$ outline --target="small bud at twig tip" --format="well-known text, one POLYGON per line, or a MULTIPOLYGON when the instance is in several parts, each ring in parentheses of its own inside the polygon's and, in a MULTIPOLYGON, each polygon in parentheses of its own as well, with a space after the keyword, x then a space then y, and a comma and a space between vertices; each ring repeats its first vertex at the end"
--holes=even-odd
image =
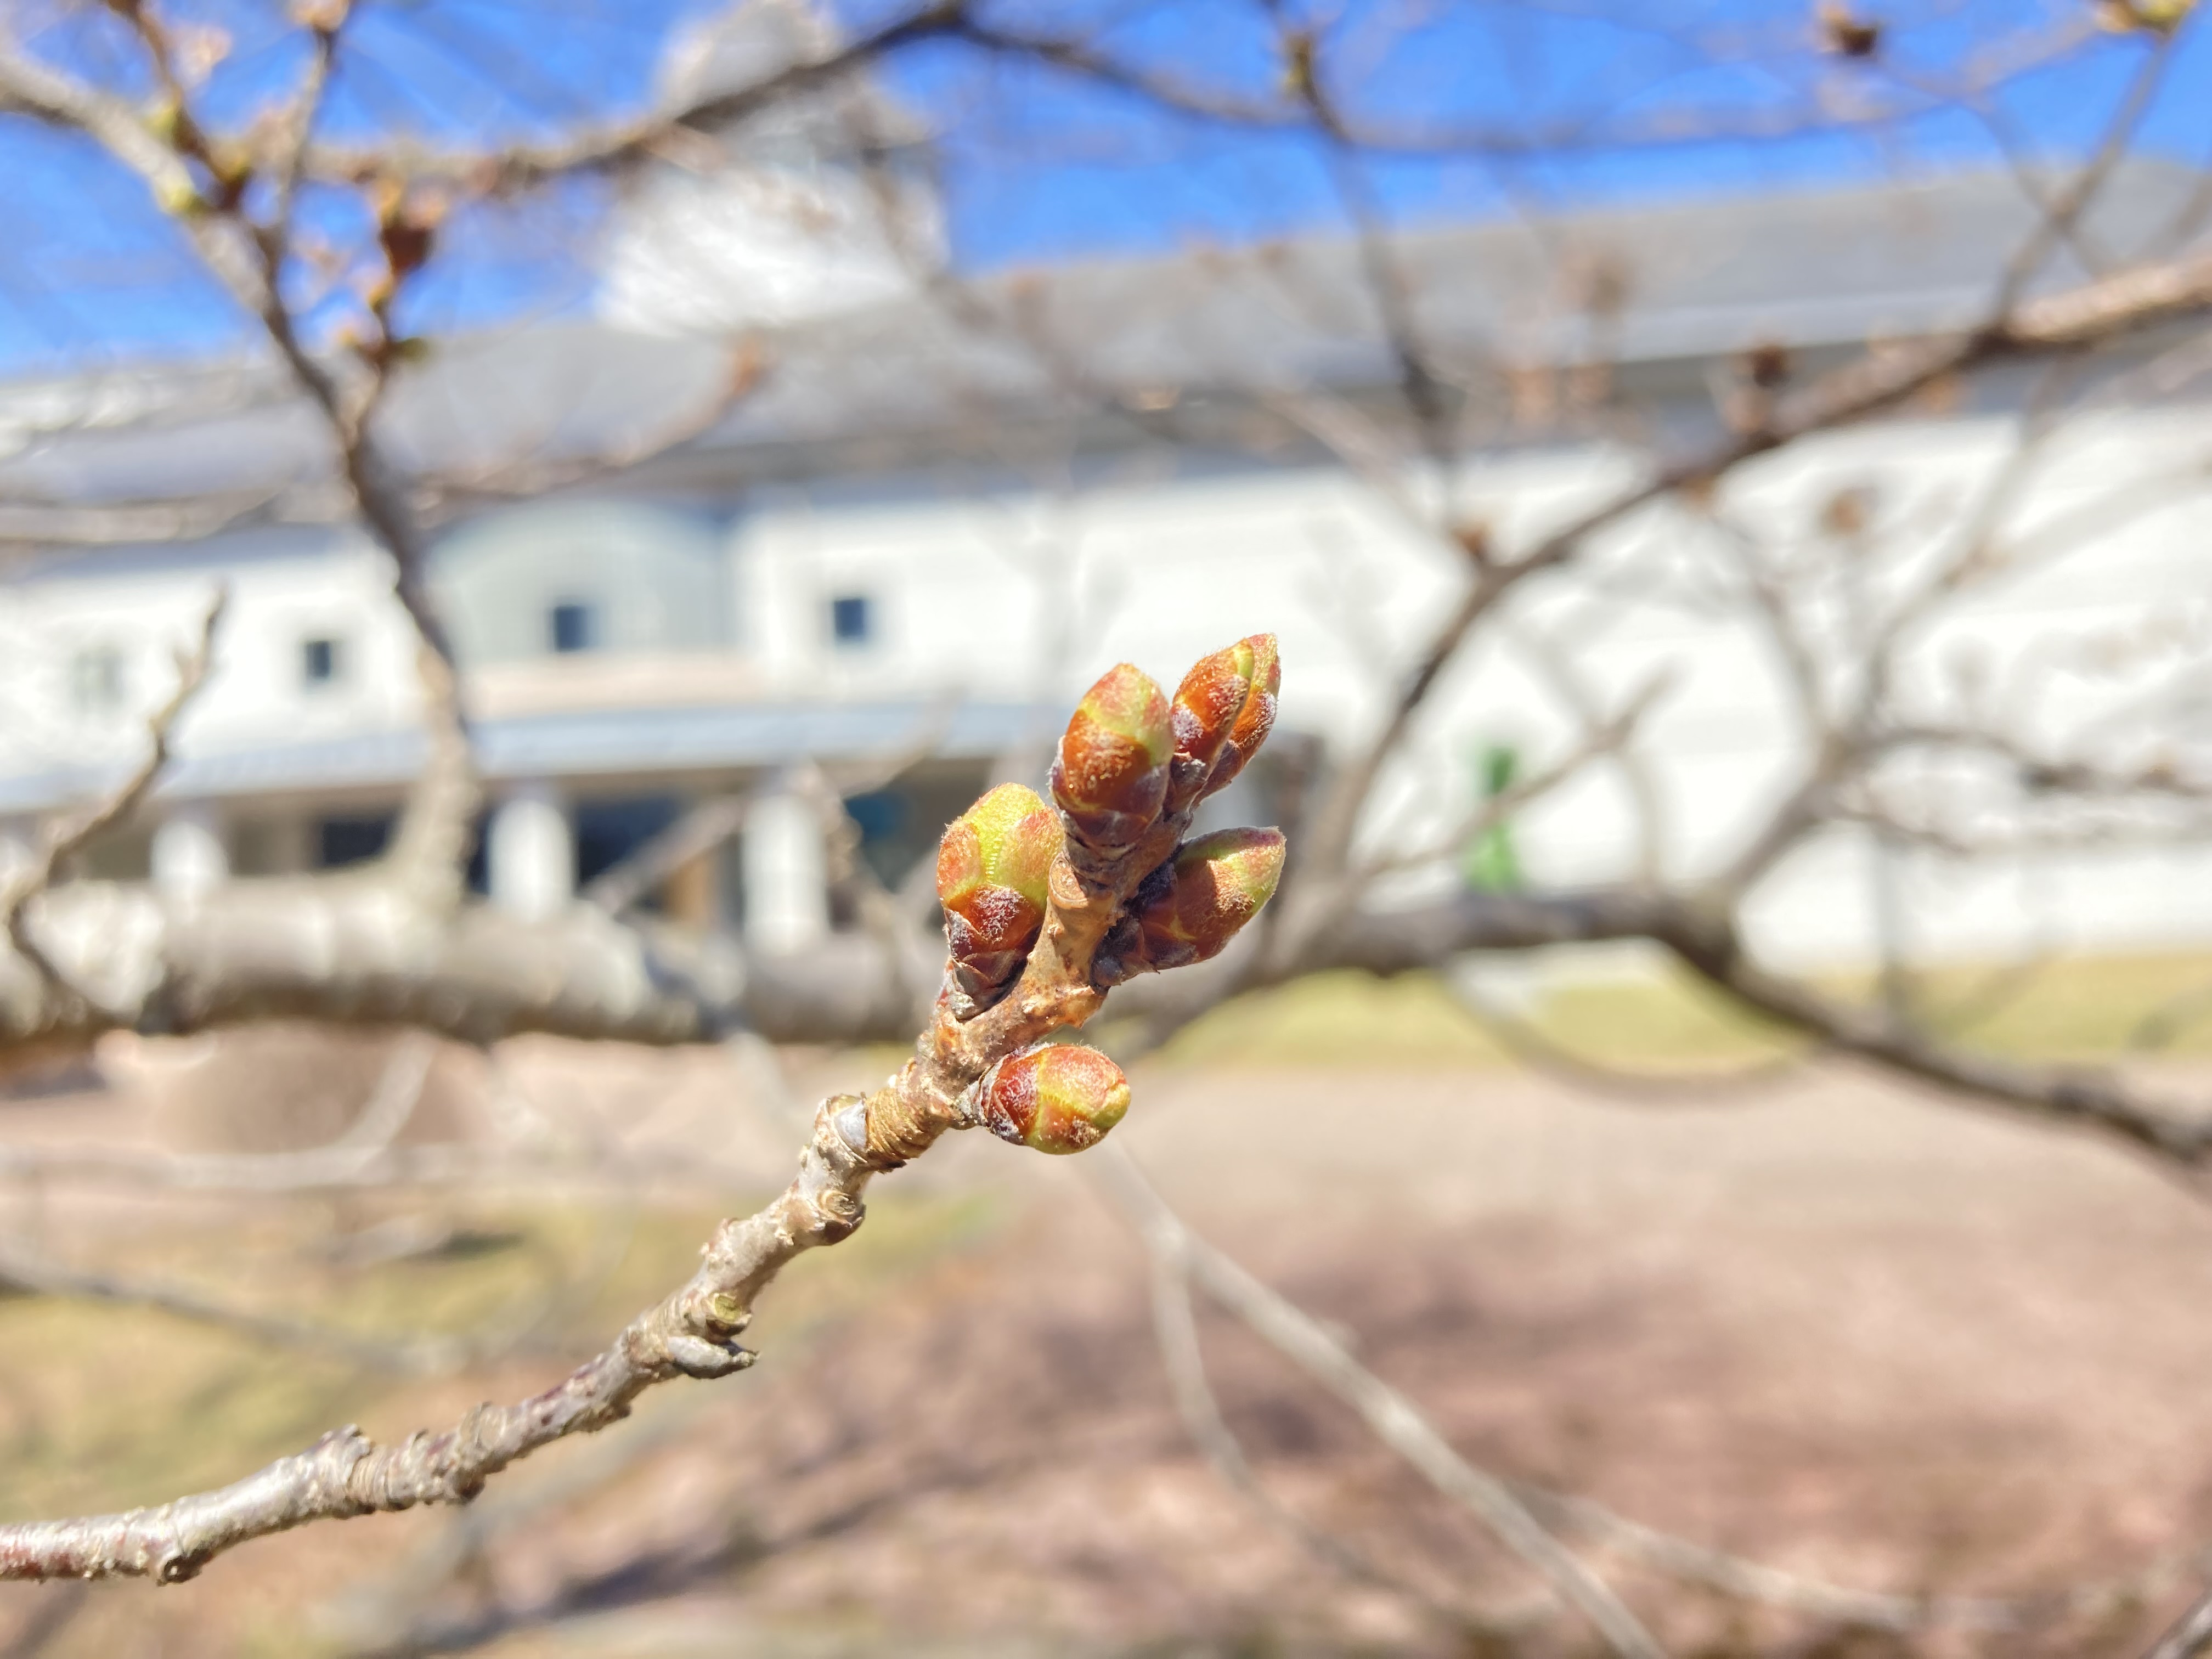
POLYGON ((1273 728, 1280 679, 1279 654, 1274 635, 1264 634, 1250 636, 1194 664, 1178 688, 1173 704, 1175 755, 1170 808, 1175 811, 1225 786, 1240 773, 1273 728))

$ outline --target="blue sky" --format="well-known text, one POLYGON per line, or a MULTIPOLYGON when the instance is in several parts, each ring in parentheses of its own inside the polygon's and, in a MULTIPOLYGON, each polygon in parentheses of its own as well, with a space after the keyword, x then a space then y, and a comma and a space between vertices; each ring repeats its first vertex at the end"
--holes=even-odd
MULTIPOLYGON (((1810 6, 1765 0, 1437 0, 1409 33, 1404 0, 1338 0, 1304 9, 1285 1, 1293 24, 1315 29, 1349 118, 1407 137, 1448 129, 1510 147, 1361 160, 1359 177, 1391 217, 1407 223, 1713 191, 1811 187, 1912 170, 1995 167, 2012 150, 2045 163, 2079 156, 2103 130, 2148 50, 2142 38, 2091 33, 2054 53, 2086 13, 2086 0, 1922 0, 1865 8, 1889 28, 1879 68, 1843 63, 1813 50, 1810 6), (2002 82, 1978 114, 1939 105, 1920 91, 2007 52, 2032 67, 2002 82), (1897 102, 1905 113, 1875 128, 1837 121, 1835 111, 1869 99, 1897 102)), ((884 85, 939 131, 956 257, 969 268, 1273 236, 1342 222, 1341 173, 1314 135, 1174 116, 1127 94, 948 41, 915 46, 880 69, 884 85)), ((398 132, 465 143, 541 135, 646 105, 670 33, 715 12, 699 0, 361 0, 326 112, 327 135, 362 142, 398 132)), ((136 182, 82 139, 0 116, 0 164, 11 181, 11 247, 0 259, 0 374, 47 373, 88 363, 216 354, 240 337, 238 319, 136 182)), ((586 182, 462 215, 413 295, 410 325, 429 332, 581 304, 590 291, 590 248, 607 193, 586 182)), ((1057 0, 989 11, 1012 27, 1085 37, 1120 60, 1248 104, 1278 100, 1282 64, 1277 28, 1251 0, 1057 0)), ((169 9, 178 22, 222 27, 228 49, 198 95, 208 126, 237 131, 296 76, 304 47, 276 0, 203 0, 169 9)), ((146 89, 130 41, 97 9, 10 0, 15 27, 52 61, 133 96, 146 89)), ((2212 158, 2212 28, 2195 27, 2179 39, 2138 148, 2197 166, 2212 158)), ((368 222, 349 191, 323 190, 303 203, 305 222, 341 265, 368 222)), ((856 30, 896 12, 890 0, 842 0, 841 22, 856 30)))

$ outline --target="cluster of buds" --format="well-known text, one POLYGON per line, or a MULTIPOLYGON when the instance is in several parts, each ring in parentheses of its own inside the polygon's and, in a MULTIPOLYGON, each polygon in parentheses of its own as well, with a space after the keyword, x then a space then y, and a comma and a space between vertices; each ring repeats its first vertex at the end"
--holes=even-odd
POLYGON ((1066 825, 1071 863, 1088 879, 1105 883, 1159 817, 1166 804, 1174 744, 1170 704, 1158 685, 1139 670, 1124 663, 1109 671, 1085 696, 1067 725, 1051 771, 1050 785, 1066 825))
POLYGON ((1063 844, 1059 817, 1032 790, 1011 782, 990 790, 949 827, 939 843, 936 889, 945 910, 955 1016, 969 1018, 1000 999, 1022 969, 1044 920, 1050 869, 1063 844))
POLYGON ((1105 937, 1094 961, 1094 978, 1101 986, 1120 983, 1139 973, 1167 969, 1209 959, 1220 952, 1273 895, 1279 880, 1286 850, 1285 837, 1275 830, 1240 829, 1219 831, 1186 842, 1140 885, 1127 912, 1105 937))
MULTIPOLYGON (((1237 777, 1265 740, 1274 720, 1280 672, 1274 637, 1260 634, 1200 660, 1170 699, 1145 673, 1125 663, 1110 671, 1082 698, 1064 733, 1050 775, 1055 809, 1017 783, 994 787, 947 828, 936 866, 951 961, 944 1006, 956 1020, 969 1021, 1005 999, 1036 950, 1054 897, 1082 919, 1038 973, 1087 975, 1089 995, 1140 974, 1200 962, 1218 955, 1274 893, 1285 862, 1285 838, 1274 830, 1234 829, 1176 843, 1198 802, 1237 777)), ((1054 1153, 1077 1152, 1101 1139, 1127 1109, 1129 1086, 1112 1060, 1086 1048, 1031 1047, 998 1060, 973 1087, 974 1115, 1003 1139, 1054 1153)), ((1020 1010, 1054 1006, 1048 997, 1020 1010)))
POLYGON ((1097 1143, 1123 1117, 1130 1102, 1130 1090, 1123 1072, 1110 1058, 1093 1049, 1068 1044, 1031 1048, 999 1061, 975 1086, 975 1109, 984 1125, 1000 1139, 1051 1154, 1073 1154, 1097 1143))

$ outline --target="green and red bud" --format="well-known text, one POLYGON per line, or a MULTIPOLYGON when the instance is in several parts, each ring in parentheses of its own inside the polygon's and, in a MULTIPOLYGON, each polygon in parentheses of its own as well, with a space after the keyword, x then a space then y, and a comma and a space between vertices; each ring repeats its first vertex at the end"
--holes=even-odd
POLYGON ((1280 680, 1279 656, 1275 635, 1265 634, 1250 636, 1194 664, 1178 688, 1172 707, 1174 754, 1169 807, 1175 811, 1225 786, 1239 773, 1264 741, 1273 722, 1280 680))
POLYGON ((1096 1144, 1125 1115, 1130 1101, 1130 1088, 1119 1066, 1102 1053, 1080 1046, 1058 1045, 1036 1048, 1003 1059, 977 1085, 975 1100, 982 1121, 999 1138, 1052 1154, 1071 1154, 1096 1144))
POLYGON ((1167 792, 1173 738, 1170 706, 1156 683, 1134 667, 1124 663, 1109 671, 1085 695, 1066 726, 1051 775, 1051 787, 1072 838, 1092 854, 1109 860, 1133 847, 1160 814, 1167 792))
POLYGON ((945 931, 957 991, 966 1000, 955 1011, 965 1018, 989 1006, 1018 975, 1036 939, 1044 917, 1050 868, 1063 843, 1059 817, 1033 790, 1009 782, 988 792, 948 827, 939 844, 936 888, 945 914, 945 931))
POLYGON ((1140 972, 1162 970, 1205 960, 1218 954, 1273 894, 1279 879, 1287 847, 1284 836, 1274 830, 1240 829, 1216 832, 1187 842, 1139 888, 1130 911, 1109 933, 1095 957, 1094 978, 1102 985, 1117 984, 1140 972))

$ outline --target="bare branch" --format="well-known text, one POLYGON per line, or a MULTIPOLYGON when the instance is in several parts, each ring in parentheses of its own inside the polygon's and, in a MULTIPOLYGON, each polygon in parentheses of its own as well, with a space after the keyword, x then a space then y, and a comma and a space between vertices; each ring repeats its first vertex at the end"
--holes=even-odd
POLYGON ((2047 1121, 2103 1131, 2168 1164, 2189 1170, 2212 1160, 2212 1115, 2185 1113, 2143 1097, 2120 1077, 2100 1067, 2028 1066, 1956 1048, 1919 1031, 1895 1029, 1885 1015, 1846 1004, 1753 962, 1727 916, 1698 898, 1620 888, 1599 888, 1540 895, 1472 892, 1420 906, 1354 910, 1336 927, 1306 941, 1293 963, 1254 963, 1249 956, 1198 970, 1166 993, 1195 1008, 1239 989, 1337 967, 1385 975, 1440 967, 1461 953, 1641 938, 1657 941, 1704 977, 1749 1007, 1827 1046, 1976 1099, 2047 1121))
POLYGON ((276 515, 283 498, 280 491, 257 490, 191 502, 155 501, 93 507, 0 499, 0 550, 28 552, 56 546, 98 547, 198 539, 249 526, 276 515))
POLYGON ((76 1583, 49 1586, 34 1610, 4 1647, 0 1647, 0 1659, 39 1659, 83 1609, 90 1593, 88 1587, 76 1583))
POLYGON ((1892 410, 1942 380, 1999 361, 2064 352, 2101 343, 2212 307, 2212 254, 2097 280, 2067 292, 2017 304, 1978 329, 1954 337, 1873 352, 1772 404, 1765 420, 1694 458, 1666 466, 1548 533, 1510 563, 1483 562, 1412 669, 1378 731, 1338 781, 1314 830, 1307 855, 1311 868, 1340 869, 1373 783, 1404 738, 1438 680, 1480 621, 1507 592, 1533 574, 1571 560, 1591 536, 1653 501, 1690 486, 1705 487, 1742 464, 1802 438, 1892 410))
POLYGON ((1309 1522, 1276 1498, 1258 1478, 1240 1443, 1225 1421, 1208 1377, 1191 1301, 1190 1266, 1180 1231, 1157 1228, 1143 1234, 1152 1258, 1152 1287, 1154 1332, 1177 1410, 1192 1440, 1223 1482, 1246 1498, 1268 1522, 1330 1569, 1408 1598, 1450 1629, 1499 1636, 1524 1627, 1542 1609, 1532 1607, 1523 1613, 1477 1614, 1447 1603, 1402 1577, 1334 1534, 1309 1522))
POLYGON ((1558 761, 1488 799, 1427 847, 1386 855, 1379 854, 1360 862, 1351 878, 1353 885, 1362 884, 1382 874, 1429 864, 1463 850, 1470 842, 1583 773, 1595 760, 1618 757, 1632 739, 1639 723, 1674 683, 1671 672, 1662 671, 1650 677, 1616 713, 1598 721, 1575 746, 1558 761))
POLYGON ((176 653, 177 681, 169 697, 148 717, 148 751, 121 784, 88 810, 50 822, 31 860, 0 886, 0 916, 14 952, 34 966, 52 988, 78 998, 86 994, 48 953, 29 923, 28 907, 32 900, 48 890, 59 867, 102 834, 135 812, 167 766, 173 723, 204 683, 210 665, 216 629, 226 604, 226 594, 220 588, 204 616, 194 647, 176 653))
POLYGON ((442 151, 412 143, 384 143, 373 149, 325 144, 313 145, 305 161, 309 175, 336 183, 375 176, 416 182, 446 181, 489 193, 523 189, 566 173, 629 167, 682 149, 684 141, 707 131, 728 127, 781 102, 834 84, 902 47, 965 32, 965 0, 938 0, 822 53, 784 66, 763 78, 638 120, 586 129, 550 142, 511 144, 489 151, 442 151))
POLYGON ((1656 1642, 1599 1577, 1544 1530, 1504 1482, 1466 1462, 1401 1394, 1361 1367, 1307 1316, 1189 1233, 1118 1146, 1108 1148, 1097 1163, 1098 1188, 1144 1238, 1171 1237, 1195 1283, 1360 1415, 1372 1431, 1442 1492, 1474 1512, 1497 1537, 1589 1621, 1622 1659, 1665 1659, 1656 1642))
POLYGON ((1594 1092, 1638 1104, 1679 1103, 1710 1106, 1721 1100, 1757 1097, 1800 1070, 1816 1052, 1792 1054, 1722 1073, 1705 1072, 1686 1075, 1621 1070, 1595 1061, 1553 1040, 1542 1028, 1486 994, 1464 971, 1447 975, 1453 997, 1517 1059, 1536 1069, 1594 1092))
POLYGON ((1531 1508, 1553 1523, 1669 1577, 1746 1601, 1855 1628, 1908 1633, 1940 1628, 2024 1632, 2041 1628, 2063 1617, 2104 1618, 2154 1593, 2205 1554, 2200 1547, 2159 1559, 2130 1577, 2047 1595, 2013 1597, 1899 1595, 1857 1589, 1789 1572, 1647 1527, 1587 1499, 1523 1486, 1516 1487, 1531 1508))
POLYGON ((2130 144, 2164 79, 2173 56, 2171 36, 2156 38, 2138 67, 2088 161, 2056 200, 2045 204, 2036 232, 2018 251, 2005 269, 1993 309, 2000 315, 2009 310, 2060 243, 2074 240, 2081 218, 2128 151, 2130 144))
MULTIPOLYGON (((681 1376, 716 1378, 744 1368, 753 1357, 737 1343, 760 1295, 788 1262, 810 1248, 839 1243, 859 1227, 868 1181, 926 1153, 942 1134, 985 1121, 975 1086, 997 1066, 1060 1030, 1087 1022, 1108 994, 1095 980, 1130 967, 1097 956, 1142 884, 1176 853, 1196 801, 1137 825, 1107 868, 1079 871, 1065 847, 1052 858, 1048 898, 1019 976, 992 1006, 977 1010, 951 975, 906 1066, 867 1097, 833 1096, 817 1108, 796 1178, 781 1196, 748 1218, 724 1221, 702 1250, 702 1265, 687 1283, 632 1320, 611 1346, 553 1388, 505 1407, 482 1405, 450 1428, 382 1446, 349 1426, 230 1486, 126 1514, 0 1527, 0 1579, 135 1575, 171 1583, 191 1577, 216 1555, 250 1540, 309 1522, 467 1499, 507 1465, 556 1440, 619 1421, 641 1392, 681 1376)), ((1084 849, 1073 829, 1065 845, 1084 849)))
MULTIPOLYGON (((1126 1157, 1094 1165, 1101 1191, 1143 1239, 1153 1265, 1157 1331, 1179 1407, 1195 1440, 1225 1481, 1259 1503, 1333 1565, 1421 1600, 1444 1617, 1465 1617, 1436 1603, 1281 1509, 1261 1486, 1219 1413, 1206 1377, 1187 1296, 1194 1278, 1228 1311, 1347 1400, 1352 1395, 1330 1376, 1357 1374, 1394 1422, 1402 1417, 1415 1451, 1376 1426, 1377 1436, 1428 1474, 1427 1455, 1442 1437, 1292 1304, 1261 1287, 1190 1231, 1126 1157), (1324 1359, 1318 1350, 1323 1342, 1334 1351, 1324 1359)), ((1643 1525, 1590 1500, 1516 1481, 1505 1484, 1531 1513, 1662 1575, 1732 1597, 1851 1627, 1907 1633, 1942 1627, 1996 1631, 2034 1630, 2061 1616, 2101 1616, 2158 1590, 2205 1552, 2196 1548, 2160 1559, 2127 1578, 2043 1595, 2012 1598, 1899 1595, 1856 1589, 1783 1571, 1643 1525)))
POLYGON ((366 1337, 328 1325, 239 1307, 179 1285, 70 1267, 52 1261, 18 1242, 0 1240, 0 1291, 103 1303, 150 1310, 231 1332, 276 1347, 326 1355, 375 1370, 409 1376, 446 1376, 477 1356, 478 1345, 469 1340, 428 1339, 398 1343, 366 1337))
POLYGON ((2212 1592, 2208 1592, 2191 1606, 2146 1655, 2144 1659, 2197 1659, 2212 1650, 2212 1592))
POLYGON ((1752 1007, 1845 1052, 1875 1060, 1899 1073, 2051 1121, 2103 1130, 2165 1162, 2191 1170, 2212 1158, 2212 1115, 2180 1114, 2142 1098, 2114 1073, 2092 1067, 2033 1067, 1960 1050, 1893 1019, 1887 1012, 1849 1006, 1751 962, 1730 930, 1679 912, 1657 933, 1688 964, 1752 1007))

